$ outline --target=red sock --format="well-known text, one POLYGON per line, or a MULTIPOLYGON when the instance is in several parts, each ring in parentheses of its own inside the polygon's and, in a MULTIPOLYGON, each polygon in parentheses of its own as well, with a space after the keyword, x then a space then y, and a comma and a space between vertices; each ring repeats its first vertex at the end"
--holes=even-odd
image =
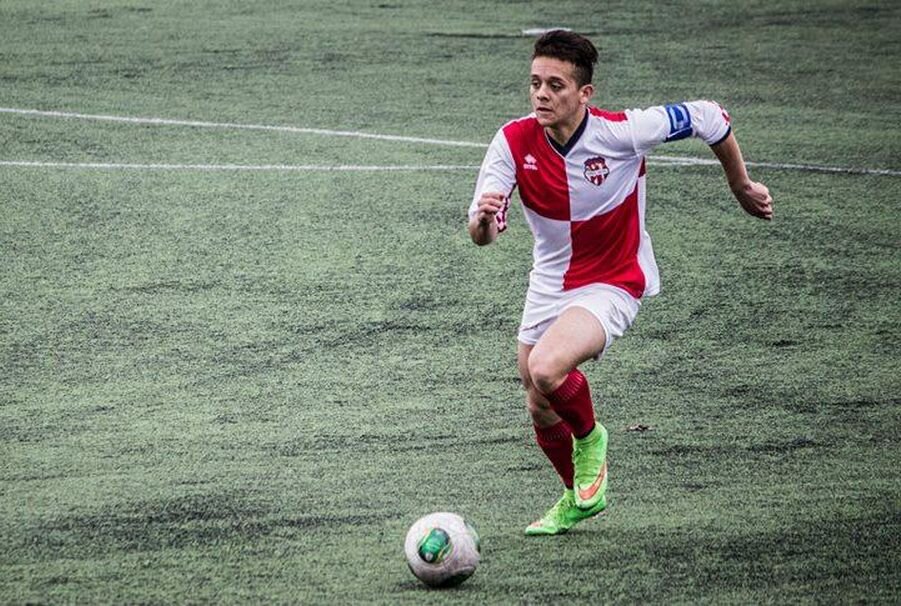
POLYGON ((567 376, 564 382, 552 393, 546 395, 553 409, 569 426, 576 437, 581 438, 586 436, 594 428, 595 422, 594 411, 587 379, 578 369, 574 369, 567 376))
POLYGON ((534 426, 537 443, 554 467, 566 487, 571 489, 573 485, 572 440, 572 432, 564 420, 550 427, 534 426))

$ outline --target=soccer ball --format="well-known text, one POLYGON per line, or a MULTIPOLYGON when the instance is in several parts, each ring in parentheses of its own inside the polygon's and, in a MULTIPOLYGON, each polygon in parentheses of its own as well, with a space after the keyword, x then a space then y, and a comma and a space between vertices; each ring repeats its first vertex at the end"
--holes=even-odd
POLYGON ((480 560, 480 540, 476 529, 460 515, 448 512, 436 512, 421 517, 410 528, 405 539, 405 554, 410 569, 417 578, 430 587, 452 587, 460 584, 474 573, 480 560))

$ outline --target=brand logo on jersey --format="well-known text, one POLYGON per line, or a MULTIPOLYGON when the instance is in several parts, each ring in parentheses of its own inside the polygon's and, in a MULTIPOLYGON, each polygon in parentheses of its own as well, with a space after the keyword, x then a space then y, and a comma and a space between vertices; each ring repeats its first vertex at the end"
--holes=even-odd
POLYGON ((530 154, 527 154, 524 159, 523 169, 528 170, 538 170, 537 161, 535 157, 530 154))
POLYGON ((584 164, 584 175, 587 180, 595 185, 600 186, 609 174, 609 170, 603 157, 598 156, 587 159, 584 164))

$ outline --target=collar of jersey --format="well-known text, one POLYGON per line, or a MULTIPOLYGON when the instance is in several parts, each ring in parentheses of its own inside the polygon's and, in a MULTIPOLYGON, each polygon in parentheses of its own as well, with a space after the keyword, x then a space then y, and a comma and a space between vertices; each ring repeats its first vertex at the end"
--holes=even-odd
POLYGON ((562 145, 557 142, 545 132, 545 137, 548 142, 561 156, 565 157, 578 142, 585 130, 588 122, 589 112, 586 107, 585 115, 579 126, 566 143, 567 144, 562 145))

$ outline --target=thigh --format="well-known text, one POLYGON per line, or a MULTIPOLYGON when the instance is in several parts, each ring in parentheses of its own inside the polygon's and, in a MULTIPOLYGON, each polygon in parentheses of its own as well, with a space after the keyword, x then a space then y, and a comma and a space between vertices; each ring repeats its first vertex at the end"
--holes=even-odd
POLYGON ((596 316, 583 307, 574 306, 566 309, 553 323, 541 337, 529 354, 530 358, 538 357, 545 372, 554 375, 564 375, 585 361, 596 357, 603 352, 607 341, 605 330, 596 316))
POLYGON ((534 346, 522 342, 518 342, 517 355, 517 362, 519 374, 524 388, 527 392, 532 385, 528 369, 528 360, 534 346))

